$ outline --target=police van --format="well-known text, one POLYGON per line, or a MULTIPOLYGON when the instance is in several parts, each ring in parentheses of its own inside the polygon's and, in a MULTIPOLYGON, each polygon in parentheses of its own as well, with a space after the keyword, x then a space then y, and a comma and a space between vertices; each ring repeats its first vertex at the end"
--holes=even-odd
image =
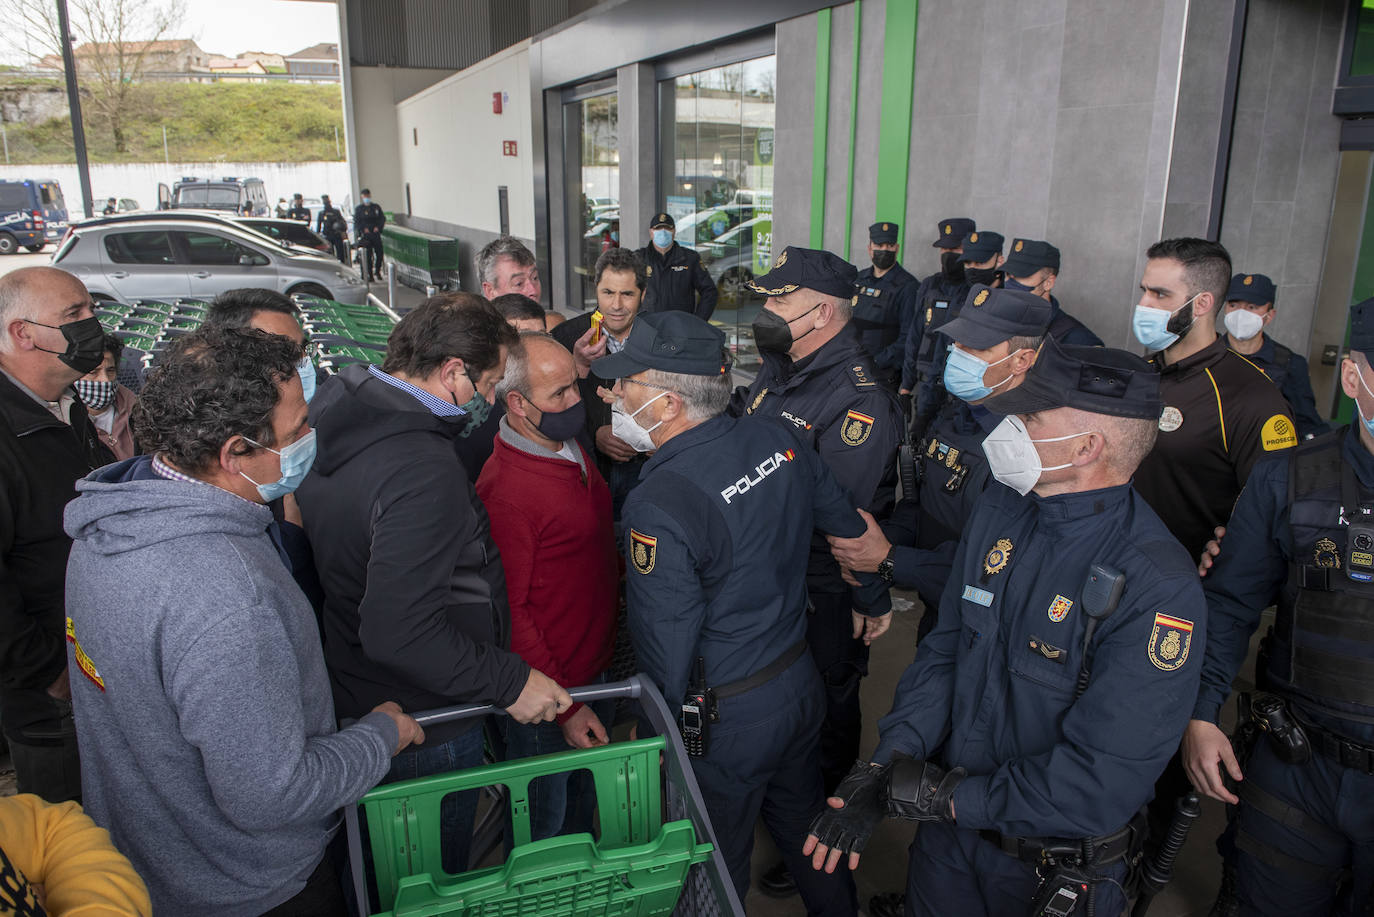
POLYGON ((176 181, 168 193, 165 185, 159 185, 159 209, 204 209, 225 211, 244 216, 266 216, 269 212, 269 204, 262 179, 252 178, 225 177, 220 179, 202 179, 190 176, 176 181))
POLYGON ((0 254, 14 254, 21 245, 31 252, 40 252, 48 242, 57 243, 67 229, 68 213, 60 185, 52 179, 0 180, 0 254))

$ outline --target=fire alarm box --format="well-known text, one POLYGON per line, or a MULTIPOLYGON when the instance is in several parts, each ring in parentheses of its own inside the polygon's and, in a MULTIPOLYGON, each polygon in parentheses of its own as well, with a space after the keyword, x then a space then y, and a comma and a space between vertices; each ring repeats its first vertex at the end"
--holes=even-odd
POLYGON ((517 150, 517 141, 513 140, 507 140, 502 143, 503 149, 503 155, 514 157, 518 155, 517 150))
POLYGON ((494 92, 492 101, 493 107, 493 113, 498 115, 503 113, 503 92, 494 92))

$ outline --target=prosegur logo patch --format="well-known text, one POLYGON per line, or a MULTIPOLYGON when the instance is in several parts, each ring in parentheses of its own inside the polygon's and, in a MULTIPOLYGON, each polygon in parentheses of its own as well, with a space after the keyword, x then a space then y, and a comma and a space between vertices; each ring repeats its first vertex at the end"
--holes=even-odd
POLYGON ((721 491, 721 495, 726 504, 730 504, 732 499, 741 495, 756 487, 768 476, 795 458, 794 450, 789 449, 785 452, 777 452, 760 463, 751 471, 721 491))
POLYGON ((1265 451, 1274 451, 1288 448, 1297 445, 1296 430, 1292 422, 1282 414, 1272 416, 1265 424, 1262 429, 1262 446, 1265 451))

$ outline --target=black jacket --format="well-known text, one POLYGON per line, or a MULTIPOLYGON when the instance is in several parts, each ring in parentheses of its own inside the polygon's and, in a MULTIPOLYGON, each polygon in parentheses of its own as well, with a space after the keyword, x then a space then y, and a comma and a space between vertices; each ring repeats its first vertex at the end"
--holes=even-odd
POLYGON ((311 216, 309 209, 301 205, 292 207, 287 210, 286 218, 302 222, 309 224, 311 216))
POLYGON ((331 205, 322 209, 317 216, 315 231, 330 239, 347 237, 347 222, 340 210, 331 205))
MULTIPOLYGON (((325 596, 322 636, 338 717, 357 718, 388 699, 410 712, 471 701, 507 707, 519 697, 530 667, 509 651, 510 622, 504 575, 486 513, 455 454, 454 441, 463 421, 436 417, 414 397, 369 375, 366 366, 353 365, 331 379, 310 403, 310 419, 317 435, 317 460, 297 494, 325 596)), ((478 718, 438 729, 426 741, 439 741, 481 725, 478 718)))
POLYGON ((646 289, 642 310, 647 313, 674 310, 690 312, 705 320, 710 319, 715 309, 718 295, 716 285, 703 265, 699 254, 675 242, 663 255, 651 244, 637 251, 646 266, 646 289))
POLYGON ((354 217, 354 231, 359 241, 368 240, 380 240, 382 230, 386 223, 385 213, 379 205, 375 203, 360 204, 355 208, 354 217))
POLYGON ((63 529, 64 506, 76 496, 75 483, 92 470, 115 460, 102 444, 79 399, 73 403, 68 426, 0 373, 0 718, 6 735, 16 741, 25 742, 27 726, 40 728, 60 714, 46 691, 67 665, 65 634, 65 573, 71 541, 63 529))
MULTIPOLYGON (((587 377, 578 381, 579 393, 585 406, 587 421, 585 427, 585 438, 579 436, 579 441, 596 460, 599 472, 609 481, 611 465, 616 464, 596 447, 596 432, 600 427, 612 424, 612 408, 597 393, 598 387, 611 388, 616 380, 605 380, 590 372, 587 377)), ((555 327, 551 334, 572 353, 576 342, 590 328, 591 312, 570 319, 555 327)), ((648 455, 641 453, 629 462, 641 465, 648 455)))

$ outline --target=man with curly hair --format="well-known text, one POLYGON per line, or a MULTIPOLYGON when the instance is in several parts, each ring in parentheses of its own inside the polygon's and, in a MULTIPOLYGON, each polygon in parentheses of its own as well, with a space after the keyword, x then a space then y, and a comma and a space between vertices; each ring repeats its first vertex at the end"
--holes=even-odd
POLYGON ((150 454, 105 467, 78 483, 79 496, 68 506, 65 528, 74 541, 68 569, 66 633, 76 720, 85 759, 83 790, 87 811, 130 859, 147 883, 156 913, 212 915, 342 914, 341 886, 326 850, 341 806, 352 804, 383 777, 396 753, 425 736, 395 702, 379 702, 354 725, 339 732, 314 613, 282 562, 267 503, 295 488, 313 463, 314 443, 298 373, 299 345, 255 329, 208 328, 182 339, 150 377, 132 417, 136 434, 150 454))

